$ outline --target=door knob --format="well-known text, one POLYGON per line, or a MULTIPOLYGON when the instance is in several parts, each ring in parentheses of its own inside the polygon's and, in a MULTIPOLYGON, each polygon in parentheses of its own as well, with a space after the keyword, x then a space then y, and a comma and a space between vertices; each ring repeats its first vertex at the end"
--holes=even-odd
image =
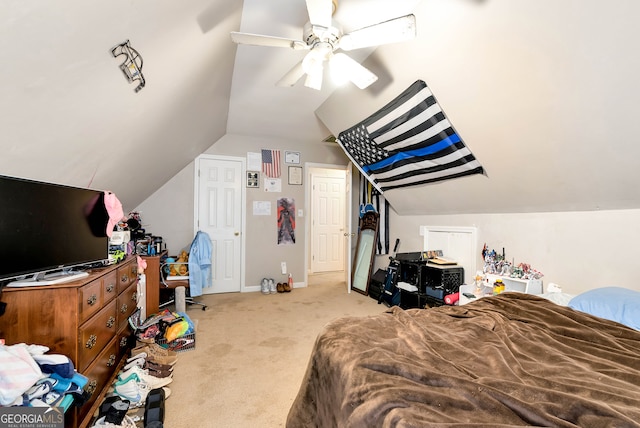
POLYGON ((346 237, 349 236, 354 237, 355 235, 355 233, 344 233, 345 238, 346 237))
POLYGON ((239 232, 235 232, 234 234, 235 236, 239 236, 240 233, 239 232))

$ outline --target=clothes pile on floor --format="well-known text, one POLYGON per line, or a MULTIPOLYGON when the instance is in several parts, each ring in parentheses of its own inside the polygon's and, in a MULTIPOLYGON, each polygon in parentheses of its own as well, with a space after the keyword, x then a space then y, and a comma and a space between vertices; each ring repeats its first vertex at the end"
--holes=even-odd
POLYGON ((80 406, 89 398, 82 388, 87 384, 88 379, 76 371, 72 361, 65 355, 48 353, 49 348, 42 345, 21 343, 8 346, 0 343, 0 406, 60 407, 64 407, 65 412, 72 404, 80 406))

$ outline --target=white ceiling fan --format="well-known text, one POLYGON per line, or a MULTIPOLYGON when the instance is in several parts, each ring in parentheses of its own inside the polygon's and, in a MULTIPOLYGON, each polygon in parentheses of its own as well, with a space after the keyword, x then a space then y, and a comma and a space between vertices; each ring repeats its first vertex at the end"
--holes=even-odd
POLYGON ((403 41, 414 38, 416 34, 415 16, 411 14, 369 26, 344 34, 339 24, 331 19, 337 7, 338 0, 305 0, 310 21, 304 26, 302 40, 238 32, 231 32, 232 41, 239 44, 289 48, 295 50, 308 50, 307 55, 277 82, 277 86, 294 86, 306 73, 305 86, 320 90, 322 85, 324 66, 328 62, 333 72, 352 82, 362 90, 377 80, 376 75, 344 53, 336 50, 347 51, 403 41))

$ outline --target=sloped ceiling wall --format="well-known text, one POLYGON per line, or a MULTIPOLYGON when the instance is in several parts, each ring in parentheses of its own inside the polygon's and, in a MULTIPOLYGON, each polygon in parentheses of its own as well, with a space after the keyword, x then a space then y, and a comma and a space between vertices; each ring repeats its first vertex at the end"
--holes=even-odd
POLYGON ((208 1, 196 0, 185 2, 169 0, 116 0, 105 2, 70 0, 45 2, 37 0, 0 1, 0 50, 3 58, 0 70, 0 149, 0 174, 97 189, 114 191, 125 207, 133 208, 212 144, 225 134, 236 45, 229 41, 229 32, 239 28, 243 0, 208 1), (143 58, 143 71, 147 84, 139 93, 134 92, 135 84, 129 84, 119 68, 122 59, 112 57, 111 49, 128 39, 143 58))
MULTIPOLYGON (((363 92, 350 86, 318 94, 307 88, 278 88, 282 93, 273 94, 273 83, 300 58, 280 51, 240 49, 230 41, 229 32, 240 29, 294 38, 305 21, 304 0, 192 0, 183 3, 170 0, 114 0, 109 2, 12 0, 0 2, 0 47, 4 58, 0 71, 0 174, 114 191, 129 210, 136 206, 227 133, 284 138, 314 145, 330 132, 337 134, 381 107, 416 79, 425 80, 465 142, 487 169, 488 177, 474 176, 436 185, 391 191, 386 195, 400 214, 590 210, 640 207, 637 124, 640 66, 638 52, 640 3, 635 0, 425 0, 417 4, 418 38, 411 42, 380 47, 364 63, 378 73, 381 80, 363 92), (119 69, 120 60, 112 57, 110 49, 128 39, 142 55, 147 86, 136 94, 119 69)), ((364 23, 370 1, 380 17, 398 16, 414 6, 415 0, 396 2, 377 0, 341 0, 339 12, 347 14, 350 5, 364 23)))
POLYGON ((419 37, 405 46, 382 46, 364 63, 382 76, 380 84, 364 91, 350 90, 334 93, 315 113, 335 135, 378 110, 418 78, 429 85, 451 122, 487 171, 488 177, 476 175, 438 184, 389 191, 384 194, 399 214, 420 214, 563 211, 638 208, 640 204, 638 160, 640 156, 637 100, 640 95, 640 58, 636 54, 640 37, 640 27, 634 22, 640 14, 640 3, 630 0, 618 0, 612 3, 599 0, 565 1, 488 0, 479 2, 469 1, 430 0, 422 2, 416 9, 419 37))

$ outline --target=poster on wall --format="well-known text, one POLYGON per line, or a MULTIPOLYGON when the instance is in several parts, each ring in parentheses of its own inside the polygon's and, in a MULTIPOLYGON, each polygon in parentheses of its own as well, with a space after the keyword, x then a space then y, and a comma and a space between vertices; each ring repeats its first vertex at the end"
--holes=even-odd
POLYGON ((286 245, 295 244, 295 200, 292 198, 280 198, 277 202, 277 211, 278 245, 286 245))

